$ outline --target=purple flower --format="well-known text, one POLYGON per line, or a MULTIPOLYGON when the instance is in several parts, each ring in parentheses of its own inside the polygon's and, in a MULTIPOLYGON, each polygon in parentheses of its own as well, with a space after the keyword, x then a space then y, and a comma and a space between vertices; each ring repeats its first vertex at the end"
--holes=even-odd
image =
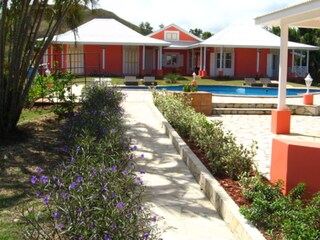
POLYGON ((32 184, 35 184, 37 180, 37 177, 36 176, 32 176, 31 181, 32 184))
POLYGON ((55 211, 53 215, 54 219, 56 219, 60 217, 60 213, 57 211, 55 211))
POLYGON ((74 156, 71 157, 71 162, 73 163, 75 160, 74 156))
POLYGON ((103 128, 102 131, 103 134, 107 133, 106 132, 106 128, 103 128))
POLYGON ((116 193, 115 195, 114 191, 111 195, 112 198, 116 197, 116 193))
POLYGON ((129 159, 132 160, 133 158, 133 154, 130 154, 129 159))
POLYGON ((144 154, 141 154, 141 158, 144 158, 144 154))
POLYGON ((109 188, 105 185, 103 185, 102 188, 103 191, 107 191, 108 189, 109 188))
POLYGON ((91 223, 91 228, 95 228, 96 226, 96 224, 95 223, 91 223))
POLYGON ((76 182, 72 182, 69 188, 72 189, 76 188, 77 185, 76 182))
POLYGON ((76 151, 77 154, 81 149, 81 147, 79 146, 77 146, 76 151))
POLYGON ((38 173, 40 173, 44 170, 42 168, 38 167, 37 170, 38 173))
POLYGON ((156 216, 154 216, 150 219, 154 222, 158 221, 157 220, 156 216))
POLYGON ((112 236, 109 234, 108 234, 104 236, 104 240, 108 240, 112 239, 112 236))
POLYGON ((134 145, 132 149, 134 151, 136 151, 138 149, 136 145, 134 145))
POLYGON ((64 146, 63 149, 65 152, 68 152, 69 150, 68 146, 64 146))
POLYGON ((127 173, 126 169, 125 171, 124 169, 122 172, 123 175, 126 175, 127 173))
POLYGON ((145 174, 145 172, 142 168, 140 171, 141 174, 145 174))
POLYGON ((62 224, 57 224, 56 227, 56 229, 60 229, 64 228, 64 225, 62 224))
POLYGON ((77 178, 77 182, 80 183, 82 183, 83 182, 83 178, 79 176, 77 178))
POLYGON ((46 176, 44 175, 40 177, 40 182, 45 183, 43 184, 47 184, 49 182, 49 178, 46 176))
POLYGON ((92 170, 93 175, 96 175, 97 174, 97 170, 95 169, 92 170))
POLYGON ((48 204, 50 200, 50 199, 45 196, 43 199, 43 204, 48 204))
POLYGON ((137 177, 136 182, 140 184, 141 186, 143 183, 143 182, 141 178, 139 177, 137 177))
POLYGON ((100 111, 100 114, 103 118, 105 116, 105 112, 104 111, 100 111))
POLYGON ((148 233, 144 233, 143 236, 144 239, 148 239, 149 235, 148 233))
POLYGON ((37 199, 41 198, 41 193, 37 193, 36 196, 36 198, 39 198, 37 199))
POLYGON ((123 202, 119 202, 117 205, 118 210, 119 209, 122 209, 125 205, 123 202))
POLYGON ((64 193, 61 195, 64 199, 67 199, 68 198, 68 194, 64 193))
POLYGON ((112 172, 116 172, 117 170, 116 166, 112 166, 112 170, 111 168, 112 172))
POLYGON ((111 129, 110 133, 111 131, 111 135, 112 134, 116 133, 116 130, 115 129, 111 129))

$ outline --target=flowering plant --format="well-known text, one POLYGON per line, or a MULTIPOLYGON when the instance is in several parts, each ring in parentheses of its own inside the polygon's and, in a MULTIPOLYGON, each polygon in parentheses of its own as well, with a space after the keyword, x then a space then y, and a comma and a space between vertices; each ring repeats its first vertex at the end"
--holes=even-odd
POLYGON ((131 145, 130 139, 126 135, 126 128, 123 122, 123 109, 119 106, 125 97, 120 91, 103 86, 94 85, 85 90, 83 104, 81 110, 73 115, 62 128, 61 143, 63 147, 59 150, 70 158, 51 174, 45 174, 40 168, 30 181, 35 187, 35 195, 41 202, 39 206, 29 207, 24 213, 26 228, 25 236, 29 239, 153 239, 158 237, 158 230, 155 223, 156 219, 142 204, 142 194, 145 188, 141 179, 137 173, 134 152, 138 147, 131 145))

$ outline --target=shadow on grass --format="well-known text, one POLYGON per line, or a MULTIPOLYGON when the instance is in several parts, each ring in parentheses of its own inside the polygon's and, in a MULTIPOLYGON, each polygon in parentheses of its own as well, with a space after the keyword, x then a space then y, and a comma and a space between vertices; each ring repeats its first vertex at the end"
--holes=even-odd
MULTIPOLYGON (((57 141, 59 130, 58 130, 61 125, 53 115, 49 115, 38 119, 23 123, 18 127, 18 131, 9 138, 0 142, 0 222, 3 224, 9 224, 12 229, 12 234, 14 237, 20 227, 19 221, 15 222, 14 219, 20 219, 22 210, 24 203, 30 202, 34 200, 34 194, 30 180, 32 176, 36 173, 38 166, 42 168, 44 174, 52 173, 53 170, 58 167, 64 158, 57 150, 60 147, 57 141)), ((2 232, 0 230, 0 239, 4 239, 2 232)), ((6 235, 9 233, 6 230, 6 235)))

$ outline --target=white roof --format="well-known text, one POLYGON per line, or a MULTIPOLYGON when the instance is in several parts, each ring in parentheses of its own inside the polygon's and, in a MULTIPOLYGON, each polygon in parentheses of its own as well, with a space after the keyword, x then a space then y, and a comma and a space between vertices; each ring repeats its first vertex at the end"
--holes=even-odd
POLYGON ((158 46, 167 46, 171 44, 161 40, 151 38, 144 36, 124 25, 117 21, 113 19, 94 19, 78 27, 76 37, 76 39, 73 31, 69 31, 63 34, 57 35, 53 38, 52 43, 63 44, 67 44, 76 42, 82 44, 93 44, 116 45, 135 45, 158 46))
MULTIPOLYGON (((194 45, 195 46, 218 47, 244 48, 263 48, 280 49, 280 37, 262 28, 261 26, 244 24, 236 24, 228 27, 209 38, 201 43, 194 45)), ((319 48, 314 46, 298 43, 292 42, 288 42, 288 49, 313 50, 318 50, 319 48)))
POLYGON ((275 26, 279 26, 282 24, 286 24, 290 27, 312 28, 320 28, 320 0, 310 0, 305 2, 277 11, 255 18, 256 25, 257 24, 275 26))

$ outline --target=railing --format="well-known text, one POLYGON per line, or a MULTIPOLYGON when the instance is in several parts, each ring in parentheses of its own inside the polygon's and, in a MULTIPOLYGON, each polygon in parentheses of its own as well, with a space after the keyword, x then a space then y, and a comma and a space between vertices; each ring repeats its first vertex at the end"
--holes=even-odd
POLYGON ((304 77, 308 74, 308 70, 307 66, 295 66, 290 68, 289 67, 289 72, 291 73, 295 73, 295 76, 298 77, 304 77))

